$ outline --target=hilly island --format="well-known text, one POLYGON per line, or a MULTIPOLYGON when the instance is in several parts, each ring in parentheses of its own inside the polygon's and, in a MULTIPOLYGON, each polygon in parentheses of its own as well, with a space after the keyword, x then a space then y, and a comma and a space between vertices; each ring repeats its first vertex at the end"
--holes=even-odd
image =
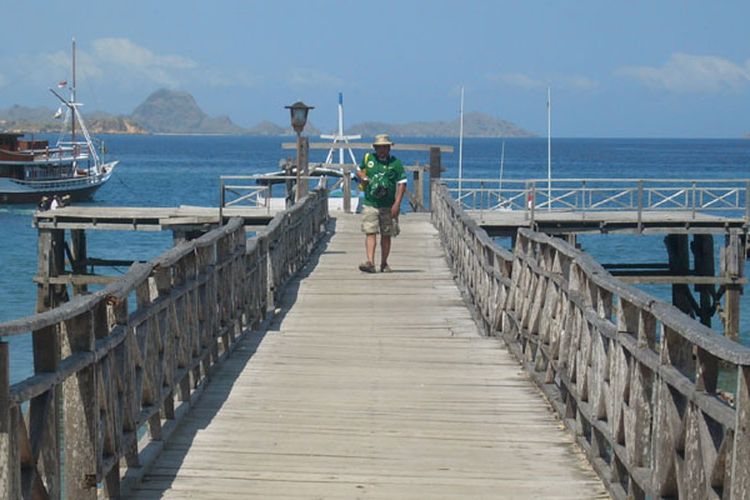
MULTIPOLYGON (((219 135, 287 136, 295 134, 289 126, 284 127, 268 121, 263 121, 250 128, 245 128, 236 124, 227 116, 212 117, 204 112, 191 94, 181 91, 161 89, 152 93, 130 115, 113 115, 99 111, 84 115, 89 130, 96 134, 194 134, 219 135)), ((360 134, 366 137, 385 132, 397 137, 450 137, 459 135, 459 118, 450 121, 412 122, 399 124, 378 122, 366 122, 353 125, 347 129, 346 134, 360 134)), ((15 105, 5 109, 0 109, 0 131, 24 133, 47 133, 60 131, 60 121, 53 118, 54 110, 42 107, 27 107, 15 105)), ((464 114, 464 137, 533 137, 536 135, 510 122, 481 113, 475 112, 464 114)), ((304 132, 312 137, 322 132, 309 122, 304 132)))

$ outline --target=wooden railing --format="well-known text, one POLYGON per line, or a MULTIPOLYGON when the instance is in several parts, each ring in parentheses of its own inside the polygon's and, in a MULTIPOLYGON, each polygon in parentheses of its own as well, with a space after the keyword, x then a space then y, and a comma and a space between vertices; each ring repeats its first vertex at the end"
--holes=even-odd
POLYGON ((750 350, 725 338, 667 304, 617 280, 590 257, 564 241, 520 228, 513 254, 496 248, 480 228, 464 215, 444 186, 435 185, 433 196, 433 220, 440 231, 459 282, 466 288, 488 333, 501 335, 535 380, 571 430, 610 492, 617 498, 750 498, 750 350))
MULTIPOLYGON (((352 175, 358 167, 352 164, 326 164, 318 163, 309 165, 311 175, 297 177, 293 175, 274 175, 260 174, 244 176, 234 175, 221 176, 219 195, 220 217, 225 208, 234 207, 270 208, 270 198, 274 196, 287 197, 291 202, 292 196, 286 196, 290 192, 294 192, 296 180, 304 181, 306 189, 314 185, 318 189, 325 187, 330 190, 341 190, 344 210, 351 213, 356 205, 352 203, 352 183, 359 183, 352 175), (323 173, 333 171, 334 175, 323 173)), ((412 212, 426 212, 425 186, 429 179, 430 166, 417 164, 403 166, 406 172, 412 175, 411 184, 405 193, 412 212)), ((291 162, 286 168, 291 172, 292 168, 291 162)))
POLYGON ((656 211, 661 212, 677 211, 691 214, 693 219, 699 214, 708 214, 736 217, 750 223, 750 179, 550 179, 505 180, 493 179, 443 179, 449 190, 465 209, 481 211, 512 210, 524 211, 533 222, 536 212, 574 212, 585 213, 627 211, 637 213, 639 221, 643 213, 656 211))
POLYGON ((154 456, 210 378, 217 364, 230 354, 242 333, 262 323, 282 285, 300 268, 323 233, 328 214, 325 191, 312 193, 291 209, 277 215, 264 233, 247 241, 241 219, 235 219, 197 239, 180 244, 146 264, 134 264, 122 278, 102 290, 34 316, 0 325, 0 337, 32 333, 35 376, 10 386, 8 344, 0 341, 0 498, 62 498, 79 499, 120 496, 124 482, 135 480, 154 456))

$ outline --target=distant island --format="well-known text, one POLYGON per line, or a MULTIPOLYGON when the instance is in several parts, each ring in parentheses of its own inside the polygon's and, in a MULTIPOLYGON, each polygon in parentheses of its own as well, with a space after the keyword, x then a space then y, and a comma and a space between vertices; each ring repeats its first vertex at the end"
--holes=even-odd
MULTIPOLYGON (((295 135, 290 126, 284 127, 268 121, 263 121, 248 129, 235 124, 228 116, 211 117, 201 109, 191 94, 181 91, 161 89, 154 92, 129 115, 112 115, 101 111, 83 115, 91 132, 97 134, 177 134, 287 136, 295 135)), ((376 122, 367 122, 350 126, 346 133, 371 137, 379 133, 388 133, 395 137, 453 137, 459 134, 459 119, 450 121, 414 122, 399 124, 376 122)), ((6 109, 0 109, 0 131, 24 133, 53 133, 60 130, 60 121, 53 118, 54 110, 42 107, 32 108, 15 105, 6 109)), ((464 137, 532 137, 536 135, 508 121, 497 119, 485 114, 475 112, 464 114, 464 137)), ((309 122, 305 129, 305 134, 311 136, 321 135, 321 131, 309 122)))

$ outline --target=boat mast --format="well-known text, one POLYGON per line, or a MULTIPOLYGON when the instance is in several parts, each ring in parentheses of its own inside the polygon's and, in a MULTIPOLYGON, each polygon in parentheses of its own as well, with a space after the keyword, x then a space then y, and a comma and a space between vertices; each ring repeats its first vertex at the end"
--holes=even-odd
MULTIPOLYGON (((72 40, 72 76, 71 99, 71 103, 76 103, 76 42, 74 37, 72 40)), ((74 157, 76 153, 75 138, 75 130, 76 114, 74 109, 71 115, 71 142, 73 146, 73 151, 74 157)))
POLYGON ((71 146, 75 164, 77 165, 77 157, 79 156, 78 145, 76 142, 76 120, 80 123, 79 128, 85 140, 88 161, 87 165, 90 170, 91 166, 91 161, 93 158, 94 166, 94 171, 99 175, 101 162, 87 129, 82 115, 77 111, 80 104, 76 100, 76 65, 75 61, 76 43, 74 37, 72 43, 72 86, 70 87, 71 95, 70 100, 66 99, 55 90, 51 88, 49 89, 64 105, 68 107, 71 113, 71 146))
MULTIPOLYGON (((319 136, 323 139, 327 139, 332 140, 334 145, 341 142, 348 144, 350 139, 360 139, 362 135, 344 135, 343 102, 343 94, 339 91, 338 110, 338 130, 336 134, 326 134, 319 136)), ((332 164, 334 149, 336 148, 332 147, 329 151, 326 159, 325 164, 332 164)), ((339 148, 339 164, 344 165, 344 148, 339 148)), ((348 150, 352 163, 356 165, 357 162, 350 146, 348 150)))

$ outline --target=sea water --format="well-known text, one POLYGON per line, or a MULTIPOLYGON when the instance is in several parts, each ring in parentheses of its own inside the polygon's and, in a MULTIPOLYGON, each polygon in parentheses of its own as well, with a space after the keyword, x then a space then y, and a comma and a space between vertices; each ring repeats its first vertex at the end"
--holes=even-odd
MULTIPOLYGON (((280 145, 293 139, 231 136, 105 136, 109 159, 121 161, 110 181, 98 191, 88 206, 219 206, 220 175, 249 175, 278 170, 280 160, 295 154, 280 145)), ((733 179, 750 177, 750 140, 655 139, 553 139, 552 144, 552 173, 554 178, 733 179)), ((36 300, 36 285, 32 282, 37 262, 37 232, 31 226, 34 206, 0 206, 0 269, 0 323, 33 314, 36 300)), ((499 178, 502 141, 505 145, 503 179, 544 179, 547 175, 547 141, 541 138, 511 139, 464 139, 462 174, 467 178, 499 178)), ((602 263, 635 262, 663 262, 667 260, 662 235, 585 235, 578 238, 582 247, 602 263)), ((118 231, 87 231, 88 255, 99 258, 149 260, 172 246, 171 233, 145 233, 118 231)), ((11 337, 11 379, 18 382, 32 373, 30 335, 11 337)), ((453 145, 455 153, 443 153, 444 177, 458 177, 457 138, 398 138, 397 142, 453 145)), ((750 292, 742 296, 741 341, 750 346, 750 292)), ((428 163, 427 152, 393 151, 405 164, 428 163)), ((645 290, 668 302, 671 296, 671 286, 644 286, 645 290)), ((310 150, 311 162, 324 161, 327 150, 310 150)), ((716 256, 724 238, 716 237, 716 256)), ((715 328, 721 324, 718 318, 714 317, 715 328)), ((113 270, 124 274, 126 268, 113 270)))

